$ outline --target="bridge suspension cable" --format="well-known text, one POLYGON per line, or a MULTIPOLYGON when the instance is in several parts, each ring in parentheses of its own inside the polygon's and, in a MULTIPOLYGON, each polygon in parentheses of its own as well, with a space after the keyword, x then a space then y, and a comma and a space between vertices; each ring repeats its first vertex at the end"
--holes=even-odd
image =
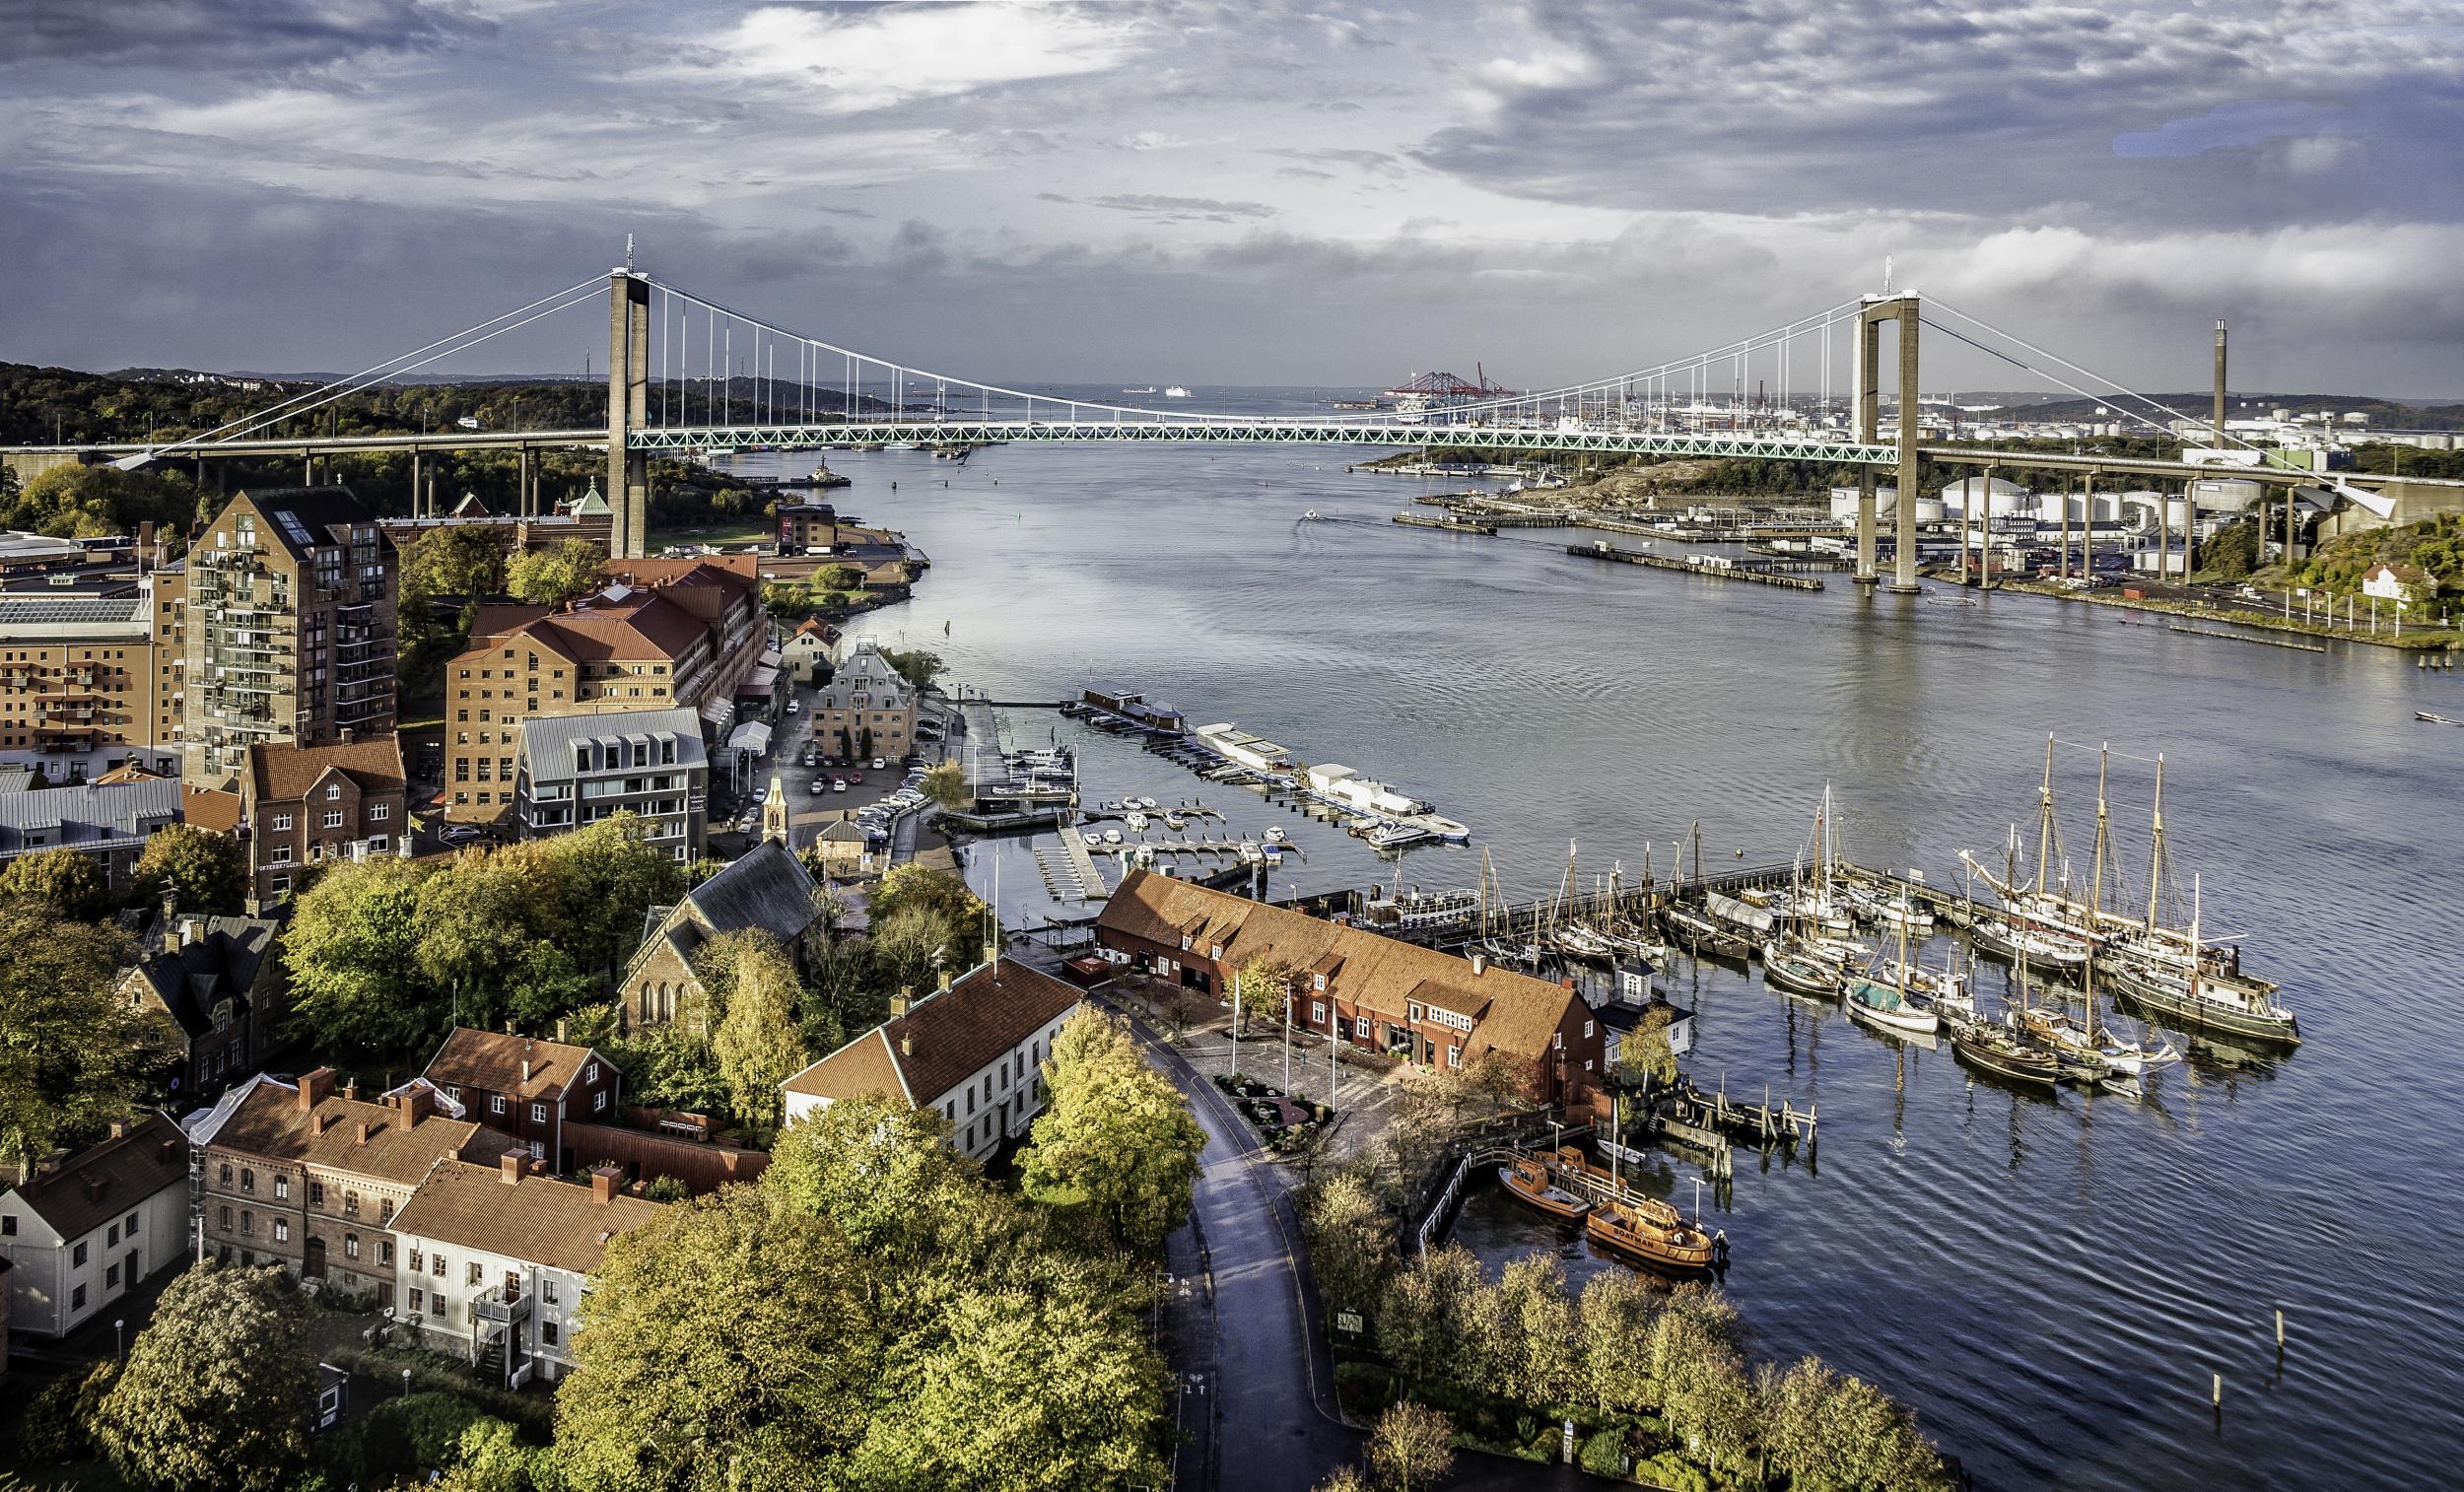
POLYGON ((606 281, 593 277, 350 375, 323 384, 181 441, 148 448, 136 461, 206 449, 212 445, 238 441, 268 428, 305 415, 387 379, 416 371, 552 315, 604 297, 606 281))

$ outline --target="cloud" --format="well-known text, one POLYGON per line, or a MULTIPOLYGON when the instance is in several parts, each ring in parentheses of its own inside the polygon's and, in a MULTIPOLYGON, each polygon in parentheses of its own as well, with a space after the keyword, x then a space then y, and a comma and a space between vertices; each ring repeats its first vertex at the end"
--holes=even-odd
POLYGON ((1267 156, 1318 164, 1343 165, 1363 171, 1390 176, 1401 176, 1404 170, 1403 164, 1397 156, 1382 151, 1363 149, 1330 148, 1305 149, 1277 148, 1263 151, 1267 156))
POLYGON ((751 11, 701 48, 685 51, 673 64, 682 71, 779 85, 779 94, 819 112, 856 112, 1010 84, 1106 72, 1131 57, 1146 26, 1131 12, 1059 6, 969 3, 847 11, 770 5, 751 11))
POLYGON ((1226 223, 1244 219, 1261 219, 1274 216, 1275 209, 1260 202, 1150 194, 1116 194, 1086 199, 1085 205, 1116 211, 1138 214, 1156 222, 1205 222, 1226 223))
POLYGON ((2255 145, 2276 137, 2315 135, 2336 121, 2336 112, 2299 100, 2246 100, 2216 104, 2202 116, 2169 119, 2153 131, 2128 132, 2114 136, 2113 151, 2116 156, 2140 159, 2189 156, 2216 150, 2255 145))
POLYGON ((209 71, 268 75, 376 52, 430 50, 492 32, 495 23, 480 7, 452 0, 150 0, 142 4, 124 0, 34 0, 11 13, 8 46, 0 49, 0 68, 26 64, 90 67, 169 66, 189 72, 209 71))

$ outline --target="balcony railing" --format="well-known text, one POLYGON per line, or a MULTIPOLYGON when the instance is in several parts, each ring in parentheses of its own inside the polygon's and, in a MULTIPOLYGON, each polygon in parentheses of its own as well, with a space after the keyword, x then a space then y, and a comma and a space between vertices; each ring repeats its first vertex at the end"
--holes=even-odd
POLYGON ((531 1298, 526 1289, 508 1302, 502 1289, 490 1289, 481 1292, 470 1301, 471 1314, 476 1320, 509 1324, 527 1320, 531 1313, 531 1298))

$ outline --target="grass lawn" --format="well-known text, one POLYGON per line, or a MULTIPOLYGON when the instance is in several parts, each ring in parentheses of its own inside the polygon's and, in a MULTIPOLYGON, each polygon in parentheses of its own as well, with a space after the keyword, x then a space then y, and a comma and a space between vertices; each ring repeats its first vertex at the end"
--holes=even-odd
POLYGON ((770 521, 757 515, 738 518, 717 518, 702 524, 675 526, 653 526, 649 534, 648 546, 654 553, 663 545, 688 542, 718 546, 737 546, 760 542, 774 537, 770 521))

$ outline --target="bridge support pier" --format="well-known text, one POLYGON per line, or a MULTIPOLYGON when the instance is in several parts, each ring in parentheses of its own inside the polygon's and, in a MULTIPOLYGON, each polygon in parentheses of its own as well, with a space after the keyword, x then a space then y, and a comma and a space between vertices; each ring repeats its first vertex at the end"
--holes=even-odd
MULTIPOLYGON (((1893 511, 1894 553, 1893 594, 1916 594, 1916 508, 1919 480, 1920 392, 1918 363, 1920 304, 1915 296, 1870 297, 1860 314, 1857 362, 1858 414, 1860 441, 1871 444, 1878 439, 1881 331, 1884 323, 1895 323, 1898 370, 1898 396, 1896 488, 1893 511)), ((1858 579, 1867 580, 1877 577, 1872 535, 1873 504, 1869 496, 1873 481, 1870 470, 1860 480, 1858 579)))
POLYGON ((641 558, 647 555, 648 455, 628 449, 631 431, 647 423, 647 379, 649 281, 626 266, 611 270, 608 425, 608 498, 612 511, 610 554, 615 559, 641 558))

